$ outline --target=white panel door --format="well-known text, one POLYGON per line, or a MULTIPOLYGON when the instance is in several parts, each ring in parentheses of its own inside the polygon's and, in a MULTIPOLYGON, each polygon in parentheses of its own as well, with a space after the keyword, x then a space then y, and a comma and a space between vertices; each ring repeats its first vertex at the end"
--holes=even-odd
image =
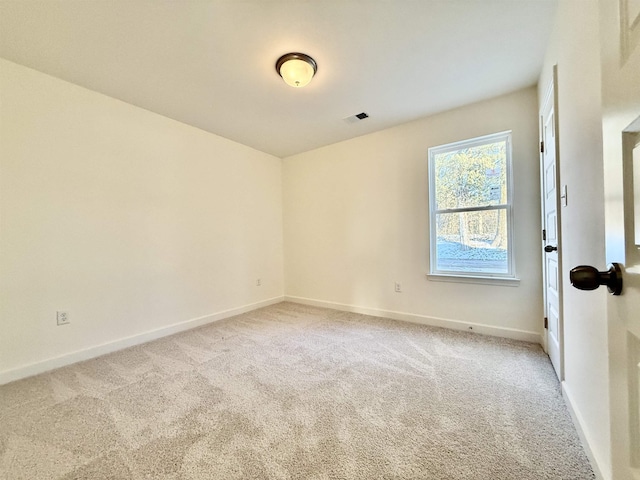
POLYGON ((624 270, 622 296, 609 296, 607 308, 610 390, 612 454, 612 478, 616 480, 640 480, 640 234, 639 218, 640 204, 640 126, 640 11, 637 0, 600 0, 601 61, 603 86, 603 146, 605 182, 605 202, 607 263, 622 262, 624 270))
POLYGON ((560 272, 560 254, 558 190, 558 174, 556 134, 557 117, 555 113, 556 71, 554 67, 554 77, 547 90, 540 114, 541 160, 541 187, 543 238, 542 248, 543 252, 543 292, 546 329, 545 348, 559 379, 563 381, 563 367, 562 312, 560 272))

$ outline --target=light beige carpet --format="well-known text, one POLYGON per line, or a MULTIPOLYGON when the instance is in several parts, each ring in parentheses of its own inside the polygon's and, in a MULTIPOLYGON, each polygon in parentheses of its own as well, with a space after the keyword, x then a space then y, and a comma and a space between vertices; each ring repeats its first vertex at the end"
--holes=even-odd
POLYGON ((289 303, 282 303, 190 331, 0 387, 0 479, 470 479, 513 480, 546 479, 583 480, 594 478, 565 406, 550 363, 538 345, 518 342, 289 303))

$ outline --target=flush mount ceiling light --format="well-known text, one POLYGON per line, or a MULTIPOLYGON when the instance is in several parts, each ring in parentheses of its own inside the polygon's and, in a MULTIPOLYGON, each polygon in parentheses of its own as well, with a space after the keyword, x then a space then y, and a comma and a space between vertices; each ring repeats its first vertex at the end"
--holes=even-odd
POLYGON ((317 71, 317 65, 314 59, 307 55, 302 53, 287 53, 279 58, 276 63, 276 70, 286 83, 293 87, 303 87, 309 83, 317 71))

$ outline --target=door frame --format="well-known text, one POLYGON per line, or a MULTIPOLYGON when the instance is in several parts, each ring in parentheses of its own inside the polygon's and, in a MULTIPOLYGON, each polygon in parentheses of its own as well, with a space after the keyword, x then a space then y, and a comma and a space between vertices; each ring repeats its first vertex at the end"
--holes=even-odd
POLYGON ((549 331, 544 324, 544 318, 548 318, 547 305, 547 292, 546 287, 547 283, 546 260, 544 249, 546 242, 541 232, 545 229, 545 200, 544 177, 544 153, 542 148, 544 137, 544 122, 543 113, 549 102, 553 102, 553 123, 555 131, 554 140, 554 145, 544 145, 544 149, 555 148, 556 180, 556 216, 558 268, 559 275, 558 282, 558 315, 559 367, 558 376, 561 383, 564 379, 564 333, 562 261, 561 195, 559 133, 558 108, 558 86, 557 63, 552 67, 552 77, 546 89, 544 96, 539 106, 539 123, 540 159, 540 194, 541 216, 540 245, 542 272, 543 325, 542 344, 545 353, 549 354, 549 331))

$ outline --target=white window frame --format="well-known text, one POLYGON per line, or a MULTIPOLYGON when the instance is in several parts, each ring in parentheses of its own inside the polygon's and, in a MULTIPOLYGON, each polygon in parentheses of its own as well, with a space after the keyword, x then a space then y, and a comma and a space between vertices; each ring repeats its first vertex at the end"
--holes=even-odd
POLYGON ((496 283, 508 285, 516 285, 519 281, 516 276, 515 259, 515 248, 513 230, 513 200, 514 194, 512 168, 512 131, 505 131, 492 134, 428 148, 429 200, 429 217, 430 239, 429 251, 430 266, 428 278, 432 280, 455 281, 468 281, 484 283, 496 283), (501 141, 505 141, 506 164, 507 202, 502 204, 436 210, 435 174, 435 155, 501 141), (474 211, 501 210, 506 210, 507 226, 507 240, 508 244, 507 257, 508 268, 506 273, 495 273, 475 271, 461 272, 462 271, 437 269, 437 238, 436 219, 438 214, 454 213, 474 211))

